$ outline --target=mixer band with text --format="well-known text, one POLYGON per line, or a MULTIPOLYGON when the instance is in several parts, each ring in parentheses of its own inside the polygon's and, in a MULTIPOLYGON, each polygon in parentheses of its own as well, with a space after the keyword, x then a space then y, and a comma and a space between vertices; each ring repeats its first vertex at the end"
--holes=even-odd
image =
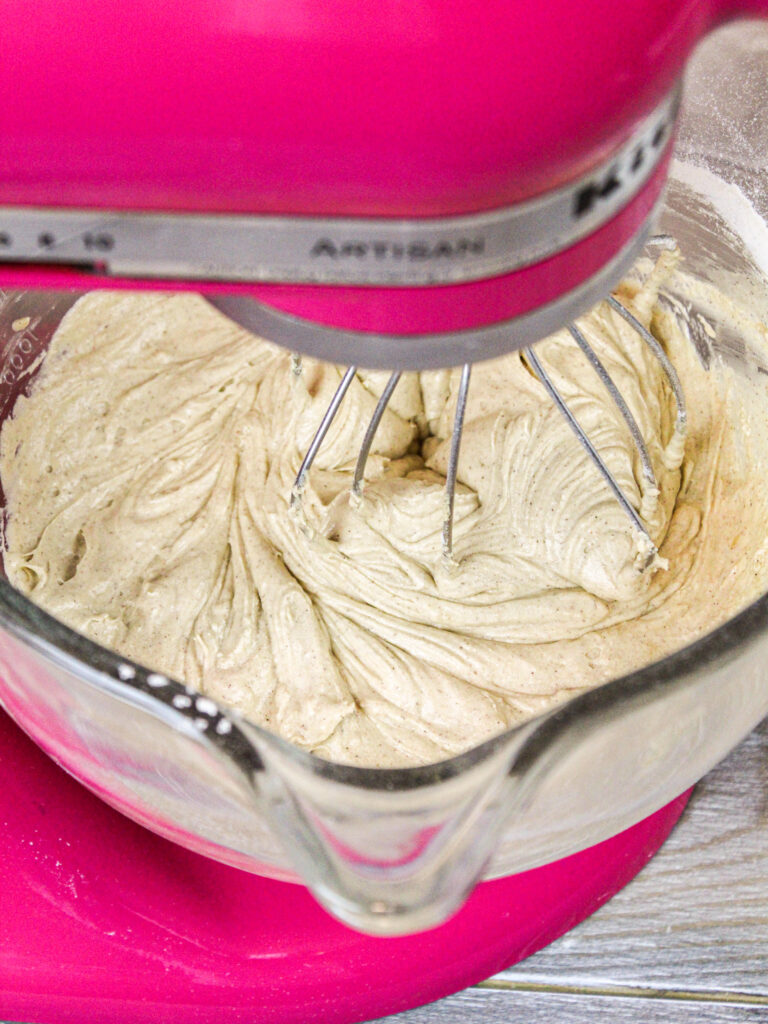
POLYGON ((408 286, 467 282, 507 273, 552 256, 592 233, 620 212, 637 194, 666 155, 679 105, 680 90, 676 87, 610 158, 575 182, 510 207, 468 215, 412 219, 177 213, 10 207, 0 207, 0 262, 63 265, 125 277, 408 286))

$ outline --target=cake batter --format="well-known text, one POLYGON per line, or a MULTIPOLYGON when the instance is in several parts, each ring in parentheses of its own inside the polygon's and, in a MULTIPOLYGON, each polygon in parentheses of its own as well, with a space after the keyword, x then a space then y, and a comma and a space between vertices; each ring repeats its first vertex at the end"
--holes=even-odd
POLYGON ((297 468, 340 378, 340 368, 306 359, 295 374, 288 353, 243 331, 195 295, 95 292, 80 298, 61 323, 29 397, 20 398, 0 437, 0 473, 7 498, 6 565, 9 581, 58 618, 110 649, 196 687, 288 740, 336 762, 400 767, 449 757, 578 693, 670 653, 713 628, 766 588, 766 469, 761 445, 752 441, 756 408, 765 420, 765 395, 721 366, 706 371, 657 290, 675 270, 675 257, 667 253, 641 286, 626 284, 620 298, 664 343, 684 383, 690 424, 684 446, 674 430, 675 404, 660 366, 639 336, 605 302, 578 323, 631 407, 647 444, 659 489, 644 483, 636 447, 611 398, 566 330, 538 345, 537 352, 659 547, 660 555, 648 568, 638 534, 519 353, 474 367, 458 472, 452 566, 441 553, 444 487, 459 370, 404 374, 375 437, 361 501, 349 497, 352 474, 365 427, 389 374, 359 373, 311 469, 299 514, 288 509, 297 468))

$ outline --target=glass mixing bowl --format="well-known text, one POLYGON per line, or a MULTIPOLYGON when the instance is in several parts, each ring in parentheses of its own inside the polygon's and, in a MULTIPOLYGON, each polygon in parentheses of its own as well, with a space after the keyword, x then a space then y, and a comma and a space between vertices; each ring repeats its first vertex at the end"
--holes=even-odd
MULTIPOLYGON (((768 595, 679 653, 609 683, 453 759, 425 767, 389 771, 342 767, 307 754, 172 680, 126 661, 61 625, 0 578, 0 700, 15 720, 58 762, 102 798, 142 824, 190 848, 233 865, 270 876, 304 881, 333 914, 357 928, 384 935, 428 928, 451 915, 479 879, 520 872, 574 853, 621 831, 664 805, 699 779, 768 713, 768 595)), ((722 288, 768 323, 768 230, 760 215, 768 213, 762 129, 768 98, 768 29, 726 29, 702 47, 691 73, 679 152, 660 229, 678 239, 689 272, 722 288), (716 82, 720 115, 711 101, 716 82), (717 171, 693 167, 690 158, 717 171)), ((0 305, 0 420, 11 414, 16 397, 29 387, 54 330, 77 295, 40 292, 3 293, 0 305)), ((762 357, 723 324, 713 343, 715 352, 749 375, 763 371, 762 357)), ((687 320, 695 325, 697 309, 688 307, 687 320)))

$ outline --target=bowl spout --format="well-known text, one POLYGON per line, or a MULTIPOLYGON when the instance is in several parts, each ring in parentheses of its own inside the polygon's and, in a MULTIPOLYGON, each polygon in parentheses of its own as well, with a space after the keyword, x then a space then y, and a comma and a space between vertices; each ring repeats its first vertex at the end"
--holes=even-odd
POLYGON ((522 729, 476 749, 464 768, 455 762, 402 771, 406 786, 397 786, 396 772, 345 768, 301 756, 280 742, 264 742, 263 734, 256 741, 265 769, 258 781, 263 810, 299 874, 323 906, 345 924, 373 935, 398 935, 424 930, 442 923, 458 910, 482 875, 498 843, 499 835, 525 793, 524 777, 510 775, 510 767, 531 729, 522 729))

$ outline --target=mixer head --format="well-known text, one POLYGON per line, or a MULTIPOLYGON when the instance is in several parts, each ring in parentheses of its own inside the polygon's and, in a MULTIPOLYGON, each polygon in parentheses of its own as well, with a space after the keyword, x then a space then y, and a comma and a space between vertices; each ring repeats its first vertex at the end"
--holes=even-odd
POLYGON ((3 205, 3 190, 0 184, 0 284, 94 287, 190 288, 202 292, 215 307, 250 331, 294 351, 371 368, 421 369, 455 365, 493 357, 539 340, 593 305, 628 271, 648 235, 664 182, 679 91, 675 90, 633 128, 620 145, 576 180, 510 206, 471 214, 405 218, 246 215, 76 209, 3 205))
POLYGON ((626 273, 647 239, 664 182, 678 97, 676 89, 636 125, 623 143, 574 181, 513 205, 473 214, 407 218, 282 216, 118 211, 4 205, 0 184, 0 284, 93 287, 191 288, 202 292, 215 307, 245 328, 291 350, 334 361, 375 368, 420 369, 456 365, 496 356, 539 340, 593 305, 626 273))
POLYGON ((34 27, 22 0, 9 0, 4 11, 5 60, 0 68, 0 286, 91 289, 109 287, 195 290, 244 327, 289 349, 348 365, 399 370, 457 366, 533 344, 587 310, 625 275, 649 234, 667 174, 684 66, 700 36, 735 14, 765 11, 768 0, 629 0, 582 0, 576 17, 568 1, 490 0, 479 9, 471 5, 384 2, 263 0, 257 5, 221 0, 213 16, 208 5, 180 0, 135 0, 130 13, 116 0, 98 6, 75 0, 68 10, 77 31, 61 33, 58 0, 38 0, 34 27))
POLYGON ((483 9, 415 3, 407 19, 398 5, 335 0, 310 5, 271 0, 249 6, 223 0, 213 18, 205 5, 137 0, 127 27, 123 8, 111 1, 99 12, 75 0, 77 33, 47 32, 61 19, 57 0, 37 4, 36 60, 26 60, 30 29, 26 5, 13 0, 4 13, 4 48, 15 58, 0 65, 0 287, 194 289, 245 328, 286 348, 347 365, 400 370, 456 366, 533 344, 587 310, 624 276, 647 238, 665 182, 685 60, 705 25, 698 2, 629 0, 618 19, 610 0, 586 0, 576 25, 568 5, 490 2, 483 9))
POLYGON ((208 300, 220 311, 250 331, 294 351, 335 362, 380 369, 413 370, 448 367, 495 357, 540 340, 594 305, 626 274, 647 240, 660 205, 680 91, 675 88, 602 162, 575 181, 509 207, 468 215, 411 219, 339 218, 274 225, 279 256, 289 257, 284 241, 296 246, 286 265, 275 271, 273 251, 263 264, 279 280, 312 283, 293 298, 284 292, 285 310, 257 301, 253 294, 207 294, 208 300))

